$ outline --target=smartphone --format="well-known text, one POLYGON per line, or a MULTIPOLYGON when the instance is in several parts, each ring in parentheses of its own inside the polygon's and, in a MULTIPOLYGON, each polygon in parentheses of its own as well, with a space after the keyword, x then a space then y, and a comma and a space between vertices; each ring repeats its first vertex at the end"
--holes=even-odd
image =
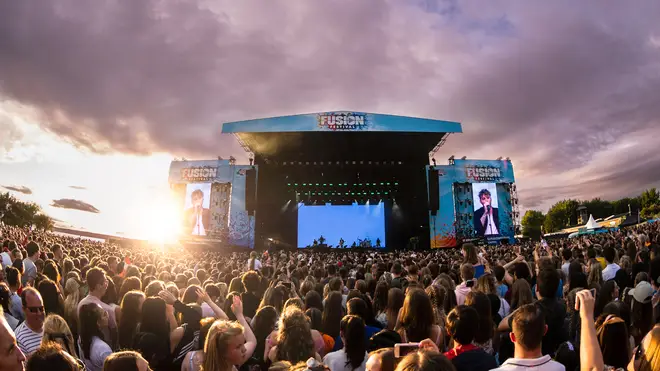
POLYGON ((404 357, 409 353, 417 351, 420 343, 397 343, 394 347, 394 354, 395 358, 400 358, 404 357))
POLYGON ((466 287, 470 287, 470 288, 474 286, 475 283, 474 280, 470 280, 466 281, 466 287))
POLYGON ((291 282, 282 282, 282 285, 286 286, 289 290, 290 288, 291 290, 292 284, 291 282))

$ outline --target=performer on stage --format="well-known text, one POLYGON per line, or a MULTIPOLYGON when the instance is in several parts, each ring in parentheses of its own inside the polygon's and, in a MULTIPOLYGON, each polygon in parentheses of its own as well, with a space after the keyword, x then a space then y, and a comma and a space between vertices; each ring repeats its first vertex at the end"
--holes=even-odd
POLYGON ((192 206, 184 211, 185 219, 184 225, 188 231, 189 230, 192 235, 201 236, 206 236, 207 230, 210 226, 210 210, 203 207, 204 195, 203 190, 197 189, 191 193, 192 206))
POLYGON ((482 207, 475 211, 473 220, 475 231, 476 229, 478 235, 483 236, 499 235, 499 222, 498 209, 491 206, 491 193, 486 189, 482 189, 479 193, 479 199, 482 207))

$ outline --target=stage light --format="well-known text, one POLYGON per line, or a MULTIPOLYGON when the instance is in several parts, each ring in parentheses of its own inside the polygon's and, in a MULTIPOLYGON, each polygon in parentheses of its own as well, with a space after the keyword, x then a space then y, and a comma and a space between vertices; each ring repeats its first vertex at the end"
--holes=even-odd
POLYGON ((291 183, 287 183, 287 186, 291 186, 291 183))
POLYGON ((381 186, 385 184, 381 182, 380 184, 381 186))

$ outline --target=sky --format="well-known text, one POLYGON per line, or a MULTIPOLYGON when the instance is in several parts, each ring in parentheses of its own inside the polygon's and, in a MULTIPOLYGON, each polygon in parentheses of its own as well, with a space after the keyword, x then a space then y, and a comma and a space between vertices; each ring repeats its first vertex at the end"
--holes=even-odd
POLYGON ((0 0, 0 185, 22 199, 36 202, 60 223, 99 232, 145 237, 159 234, 170 221, 162 218, 171 209, 167 181, 168 165, 173 158, 204 159, 233 155, 245 162, 245 155, 233 137, 220 135, 222 122, 301 113, 346 110, 424 117, 462 122, 464 134, 452 135, 437 156, 440 163, 451 155, 488 159, 504 156, 513 160, 522 207, 545 210, 554 202, 568 197, 613 199, 639 194, 645 187, 660 186, 660 8, 660 1, 557 1, 546 2, 479 0, 468 1, 432 0, 385 1, 217 0, 114 0, 78 1, 0 0))

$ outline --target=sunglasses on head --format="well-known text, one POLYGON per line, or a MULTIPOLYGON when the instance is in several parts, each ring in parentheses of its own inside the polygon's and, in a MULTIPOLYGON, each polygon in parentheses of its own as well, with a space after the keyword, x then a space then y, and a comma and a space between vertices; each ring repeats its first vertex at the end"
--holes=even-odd
POLYGON ((44 307, 42 306, 38 306, 36 307, 27 307, 27 308, 31 313, 44 312, 44 307))

